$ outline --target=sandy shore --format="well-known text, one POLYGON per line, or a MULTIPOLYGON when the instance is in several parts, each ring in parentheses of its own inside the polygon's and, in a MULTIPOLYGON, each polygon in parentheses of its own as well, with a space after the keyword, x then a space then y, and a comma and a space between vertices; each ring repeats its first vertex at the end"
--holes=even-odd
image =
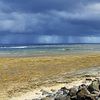
POLYGON ((75 57, 55 57, 33 58, 0 58, 0 100, 9 100, 9 98, 16 97, 20 96, 29 92, 41 87, 41 86, 48 87, 57 85, 65 83, 69 83, 75 80, 77 81, 77 77, 79 79, 83 78, 79 76, 81 76, 89 73, 87 72, 86 74, 86 70, 89 71, 86 69, 90 67, 95 70, 92 70, 98 73, 96 74, 100 73, 98 71, 99 65, 100 67, 100 54, 96 54, 95 55, 73 56, 75 57))
MULTIPOLYGON (((84 79, 82 80, 73 81, 72 83, 66 84, 59 84, 55 86, 47 87, 42 87, 33 91, 26 93, 27 94, 22 94, 22 96, 18 97, 14 97, 9 100, 26 100, 39 99, 40 97, 40 99, 44 97, 45 97, 45 95, 43 96, 41 91, 39 90, 43 89, 49 92, 50 93, 51 92, 52 94, 51 89, 58 90, 62 87, 67 87, 68 89, 72 87, 82 85, 80 84, 84 83, 85 80, 84 79)), ((89 85, 91 82, 88 81, 86 84, 87 85, 89 85)))
POLYGON ((67 87, 65 88, 70 89, 72 87, 76 87, 82 84, 89 85, 91 84, 92 80, 96 79, 94 78, 99 78, 100 80, 100 73, 99 75, 100 71, 100 66, 95 68, 94 67, 86 68, 78 70, 74 73, 73 72, 70 74, 74 75, 70 77, 70 81, 67 80, 69 79, 66 79, 65 80, 64 75, 67 76, 65 75, 67 74, 63 73, 59 76, 63 77, 63 80, 65 81, 61 81, 58 74, 58 76, 55 76, 55 80, 57 78, 59 81, 59 83, 53 84, 53 82, 51 86, 41 86, 41 87, 29 92, 24 94, 22 92, 21 96, 17 97, 12 97, 11 100, 28 100, 37 99, 41 98, 40 99, 46 96, 41 94, 43 93, 41 91, 42 89, 48 91, 49 93, 53 93, 51 91, 51 89, 53 89, 57 91, 60 89, 62 88, 60 87, 67 87))

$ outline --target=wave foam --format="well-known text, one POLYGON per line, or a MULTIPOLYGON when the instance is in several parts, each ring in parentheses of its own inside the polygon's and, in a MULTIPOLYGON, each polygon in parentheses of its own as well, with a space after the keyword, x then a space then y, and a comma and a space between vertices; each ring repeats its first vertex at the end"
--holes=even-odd
POLYGON ((14 47, 0 47, 1 48, 27 48, 29 46, 16 46, 14 47))

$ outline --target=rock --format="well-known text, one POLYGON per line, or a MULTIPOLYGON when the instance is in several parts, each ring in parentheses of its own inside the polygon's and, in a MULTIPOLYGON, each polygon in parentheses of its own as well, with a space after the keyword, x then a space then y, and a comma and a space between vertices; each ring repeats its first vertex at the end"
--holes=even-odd
POLYGON ((35 93, 36 95, 40 95, 40 93, 35 93))
POLYGON ((77 93, 77 89, 75 88, 70 88, 68 95, 69 95, 71 99, 74 98, 76 99, 77 98, 76 93, 77 93))
POLYGON ((40 92, 43 92, 45 90, 41 89, 40 92))
POLYGON ((97 94, 99 97, 100 93, 100 92, 96 91, 93 91, 92 94, 97 94))
POLYGON ((65 95, 69 93, 69 91, 68 90, 64 90, 63 93, 63 95, 65 95))
POLYGON ((56 100, 52 97, 44 97, 46 98, 42 98, 41 100, 56 100))
POLYGON ((48 95, 49 93, 48 92, 44 90, 43 92, 42 90, 42 95, 48 95))
POLYGON ((63 91, 58 90, 56 93, 56 95, 63 95, 63 91))
POLYGON ((69 90, 65 87, 63 87, 59 90, 62 91, 63 91, 63 95, 68 94, 69 90))
POLYGON ((85 88, 86 88, 88 87, 84 84, 81 85, 77 88, 80 89, 84 87, 85 88))
POLYGON ((84 100, 84 99, 86 95, 90 95, 90 93, 87 89, 83 87, 84 88, 79 89, 79 91, 77 93, 77 100, 84 100))
POLYGON ((51 89, 52 92, 56 92, 56 90, 55 89, 51 89))
POLYGON ((84 99, 81 100, 95 100, 91 98, 91 96, 84 96, 84 99))
POLYGON ((87 74, 85 75, 83 76, 85 77, 92 77, 92 75, 87 74))
POLYGON ((65 87, 61 87, 60 91, 63 91, 68 89, 65 87))
POLYGON ((63 95, 62 96, 56 97, 55 100, 71 100, 70 97, 71 96, 63 95))
MULTIPOLYGON (((41 99, 42 100, 100 100, 100 93, 99 88, 100 90, 100 81, 96 79, 93 81, 92 82, 89 86, 88 86, 84 84, 81 85, 77 87, 75 87, 68 89, 65 87, 61 87, 61 89, 56 92, 56 90, 55 89, 51 89, 52 92, 50 94, 49 92, 42 89, 42 91, 41 89, 42 95, 46 95, 46 97, 41 99)), ((92 80, 90 79, 90 77, 88 81, 92 80)), ((37 98, 36 100, 38 100, 37 98)))
POLYGON ((55 97, 55 93, 50 93, 45 97, 55 97))
POLYGON ((100 89, 100 79, 98 79, 99 87, 99 91, 100 89))
POLYGON ((97 100, 98 96, 97 94, 89 94, 91 95, 87 95, 86 94, 85 99, 90 100, 97 100))
POLYGON ((95 78, 94 81, 98 81, 99 83, 99 79, 97 78, 95 78))
POLYGON ((99 98, 96 100, 100 100, 100 96, 99 98))
POLYGON ((92 81, 92 79, 90 78, 86 78, 86 81, 92 81))
POLYGON ((95 100, 97 100, 97 99, 99 95, 97 94, 91 94, 91 98, 95 100))
POLYGON ((99 91, 99 82, 98 81, 94 81, 88 86, 88 90, 91 92, 95 91, 99 91))
POLYGON ((71 49, 66 49, 64 50, 69 51, 71 49))

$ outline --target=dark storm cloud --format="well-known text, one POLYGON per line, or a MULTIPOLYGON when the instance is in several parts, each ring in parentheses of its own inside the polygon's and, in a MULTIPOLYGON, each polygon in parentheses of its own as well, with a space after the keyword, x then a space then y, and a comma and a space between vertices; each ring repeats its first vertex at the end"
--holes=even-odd
POLYGON ((44 12, 50 10, 61 10, 59 11, 63 10, 67 10, 72 9, 72 5, 74 7, 76 7, 76 4, 80 1, 74 0, 69 0, 71 1, 63 0, 29 0, 31 1, 27 0, 15 0, 17 1, 13 0, 2 0, 2 2, 6 3, 12 7, 14 9, 11 11, 16 10, 14 11, 27 12, 33 12, 31 13, 36 12, 44 12))
POLYGON ((78 10, 78 7, 82 5, 86 5, 90 3, 94 3, 95 1, 95 3, 99 1, 100 0, 29 0, 31 1, 27 0, 0 0, 6 3, 12 7, 13 9, 17 11, 18 10, 19 11, 28 12, 26 11, 31 12, 44 12, 50 10, 60 10, 58 11, 64 10, 62 11, 66 10, 69 11, 74 9, 75 11, 76 7, 78 10))
MULTIPOLYGON (((49 42, 54 38, 57 40, 52 42, 55 42, 60 39, 58 38, 61 37, 59 42, 67 42, 71 40, 72 42, 73 38, 72 38, 73 36, 76 42, 77 38, 74 37, 82 37, 95 36, 99 36, 100 34, 100 1, 98 0, 29 0, 0 0, 0 33, 2 37, 2 39, 0 40, 4 41, 7 39, 8 41, 5 42, 9 42, 11 43, 14 39, 14 37, 18 37, 19 39, 17 42, 23 43, 21 42, 27 42, 27 39, 29 39, 28 43, 29 42, 34 42, 34 40, 37 42, 43 41, 46 42, 46 41, 49 42), (21 41, 19 37, 24 37, 21 41), (7 38, 8 36, 8 40, 7 38)), ((82 39, 78 39, 79 41, 82 39)))

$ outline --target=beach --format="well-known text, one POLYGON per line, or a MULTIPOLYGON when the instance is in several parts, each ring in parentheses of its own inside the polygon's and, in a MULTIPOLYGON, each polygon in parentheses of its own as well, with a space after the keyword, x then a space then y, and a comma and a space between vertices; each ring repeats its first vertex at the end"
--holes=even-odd
POLYGON ((100 0, 0 0, 0 100, 100 100, 100 0))
POLYGON ((0 0, 0 100, 100 100, 100 0, 0 0))
MULTIPOLYGON (((48 87, 52 86, 57 85, 68 82, 69 83, 72 81, 76 80, 76 78, 81 79, 81 74, 75 74, 77 71, 82 69, 82 73, 83 71, 83 69, 88 68, 96 69, 99 65, 100 67, 100 54, 95 54, 91 55, 86 55, 67 57, 43 57, 25 58, 0 58, 0 99, 3 100, 9 100, 10 98, 22 96, 20 95, 25 94, 34 90, 37 89, 42 86, 44 87, 48 87)), ((98 70, 95 71, 98 72, 98 70)), ((84 72, 83 74, 85 74, 84 72)), ((88 74, 87 72, 86 74, 88 74)), ((97 74, 98 76, 98 73, 97 74)))

